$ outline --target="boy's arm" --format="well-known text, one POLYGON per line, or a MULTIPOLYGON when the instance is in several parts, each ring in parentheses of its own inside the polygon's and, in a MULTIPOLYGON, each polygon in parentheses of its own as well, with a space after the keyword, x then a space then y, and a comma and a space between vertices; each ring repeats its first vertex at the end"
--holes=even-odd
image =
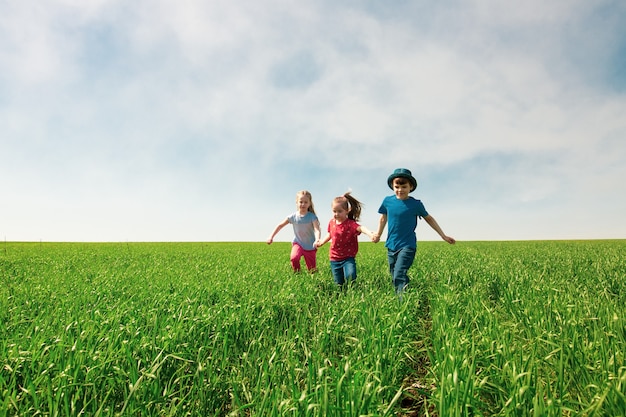
POLYGON ((377 232, 376 232, 372 238, 372 241, 375 243, 379 242, 383 231, 387 223, 387 215, 383 214, 381 214, 381 216, 379 220, 379 224, 377 232))
POLYGON ((423 218, 440 236, 443 240, 451 244, 453 244, 456 242, 454 238, 451 237, 446 235, 438 224, 434 217, 430 215, 424 217, 423 218))

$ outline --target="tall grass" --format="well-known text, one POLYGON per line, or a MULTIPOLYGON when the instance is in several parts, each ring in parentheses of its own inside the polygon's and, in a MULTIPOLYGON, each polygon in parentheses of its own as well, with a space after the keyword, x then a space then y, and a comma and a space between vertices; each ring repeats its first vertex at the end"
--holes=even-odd
POLYGON ((294 275, 290 270, 287 245, 222 244, 11 244, 0 262, 3 274, 0 361, 1 415, 333 415, 389 415, 397 404, 404 374, 408 372, 403 356, 410 349, 412 336, 406 329, 415 313, 397 302, 387 287, 374 278, 379 262, 363 268, 363 284, 339 294, 333 284, 325 261, 320 254, 321 273, 294 275))
POLYGON ((412 274, 411 289, 401 303, 392 292, 383 245, 363 243, 357 259, 359 278, 356 286, 339 292, 332 282, 325 249, 318 254, 319 274, 293 274, 289 268, 289 244, 231 243, 103 244, 6 243, 0 258, 0 416, 27 415, 190 415, 280 415, 303 416, 342 415, 529 415, 624 415, 626 409, 625 314, 626 241, 586 241, 582 242, 461 242, 453 247, 439 242, 421 242, 412 274))
MULTIPOLYGON (((527 242, 515 244, 491 243, 462 244, 464 256, 447 256, 445 272, 440 271, 432 300, 433 322, 431 361, 431 376, 437 388, 434 396, 440 410, 446 410, 445 415, 525 415, 548 416, 577 415, 626 415, 625 319, 626 291, 626 246, 624 241, 594 242, 527 242)), ((433 269, 422 264, 424 274, 433 269)))

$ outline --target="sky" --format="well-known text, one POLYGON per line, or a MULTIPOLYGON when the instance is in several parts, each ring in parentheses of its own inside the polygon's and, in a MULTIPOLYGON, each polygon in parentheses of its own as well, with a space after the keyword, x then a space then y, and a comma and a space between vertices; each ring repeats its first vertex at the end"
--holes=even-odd
MULTIPOLYGON (((626 3, 622 0, 570 0, 510 2, 481 0, 417 1, 161 0, 0 0, 0 237, 6 241, 266 241, 275 226, 296 210, 295 200, 298 190, 309 189, 324 231, 331 217, 331 199, 350 190, 364 205, 361 224, 375 231, 381 200, 391 193, 386 180, 396 167, 411 169, 419 184, 413 196, 421 200, 446 233, 460 241, 493 240, 626 239, 626 3)), ((417 228, 418 241, 441 240, 424 221, 417 228)), ((275 237, 290 242, 294 233, 287 227, 275 237)))

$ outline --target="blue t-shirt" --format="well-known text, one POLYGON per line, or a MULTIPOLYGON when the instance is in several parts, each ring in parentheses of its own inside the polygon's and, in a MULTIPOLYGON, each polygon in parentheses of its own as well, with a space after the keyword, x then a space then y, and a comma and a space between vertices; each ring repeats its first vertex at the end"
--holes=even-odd
POLYGON ((287 217, 289 222, 293 227, 295 236, 292 243, 297 243, 305 250, 311 250, 315 249, 314 245, 315 241, 315 235, 314 222, 318 221, 317 217, 314 213, 308 212, 303 216, 296 212, 287 217))
POLYGON ((417 242, 415 231, 417 224, 418 217, 424 217, 429 215, 421 201, 409 196, 406 200, 400 200, 394 195, 385 197, 377 213, 379 213, 387 216, 387 222, 388 232, 385 246, 391 250, 398 250, 405 247, 416 248, 417 242))

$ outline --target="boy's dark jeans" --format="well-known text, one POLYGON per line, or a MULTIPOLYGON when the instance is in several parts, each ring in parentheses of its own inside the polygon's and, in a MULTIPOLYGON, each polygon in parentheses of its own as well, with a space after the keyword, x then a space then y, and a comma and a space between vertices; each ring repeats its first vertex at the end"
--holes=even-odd
POLYGON ((405 247, 395 251, 388 249, 388 261, 393 283, 396 293, 401 293, 409 283, 408 271, 414 261, 416 253, 416 248, 405 247))

